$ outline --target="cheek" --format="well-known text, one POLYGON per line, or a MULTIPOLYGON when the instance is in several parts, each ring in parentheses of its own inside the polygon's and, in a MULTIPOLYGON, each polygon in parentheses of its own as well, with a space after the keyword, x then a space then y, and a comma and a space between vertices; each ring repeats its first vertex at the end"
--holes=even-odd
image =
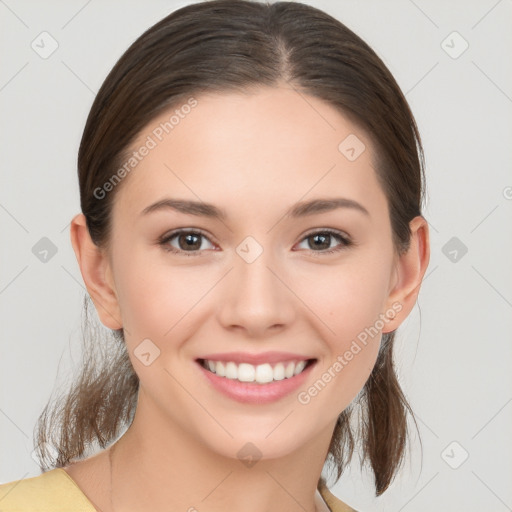
POLYGON ((384 254, 380 261, 367 258, 363 255, 359 258, 354 258, 349 262, 336 266, 330 266, 311 268, 309 275, 305 271, 300 278, 294 280, 297 285, 297 294, 318 316, 324 323, 330 338, 342 342, 357 336, 362 330, 375 324, 383 310, 388 295, 389 279, 389 267, 384 254))
POLYGON ((341 411, 358 393, 370 374, 377 358, 381 340, 381 333, 383 326, 382 314, 386 303, 391 259, 387 261, 384 254, 379 258, 367 258, 363 255, 349 263, 335 267, 326 267, 320 272, 318 268, 311 272, 311 276, 297 281, 301 284, 300 296, 304 298, 306 303, 317 316, 316 327, 321 333, 326 350, 325 355, 320 362, 321 383, 334 382, 333 388, 341 411))
POLYGON ((309 387, 299 391, 297 398, 299 403, 304 405, 313 404, 321 418, 328 414, 330 418, 337 416, 351 403, 361 390, 371 373, 377 359, 382 338, 379 319, 382 303, 382 292, 376 280, 366 279, 352 275, 333 279, 330 283, 331 293, 323 295, 316 294, 317 310, 322 322, 317 322, 317 332, 321 330, 322 355, 319 361, 315 378, 309 387))
POLYGON ((182 348, 197 328, 197 313, 200 309, 200 301, 215 283, 217 276, 189 268, 156 263, 143 254, 134 254, 130 257, 120 261, 117 267, 119 280, 118 297, 125 333, 125 341, 132 364, 141 382, 153 397, 162 396, 162 384, 165 383, 166 395, 180 396, 180 386, 175 386, 173 380, 160 370, 172 368, 181 357, 185 357, 182 348))
POLYGON ((130 333, 133 344, 140 338, 150 338, 161 344, 171 339, 174 332, 183 330, 183 326, 187 324, 186 317, 193 313, 194 306, 203 298, 219 278, 214 272, 201 270, 199 266, 172 265, 165 262, 165 258, 150 257, 149 253, 141 251, 139 254, 135 252, 128 258, 119 258, 116 268, 117 272, 116 286, 118 291, 118 299, 124 324, 130 333))

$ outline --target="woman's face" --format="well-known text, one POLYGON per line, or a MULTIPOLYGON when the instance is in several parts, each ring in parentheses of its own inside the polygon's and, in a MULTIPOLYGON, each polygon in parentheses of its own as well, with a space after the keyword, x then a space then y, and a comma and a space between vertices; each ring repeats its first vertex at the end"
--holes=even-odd
POLYGON ((383 333, 395 329, 404 317, 392 292, 397 276, 387 201, 374 170, 370 142, 363 132, 328 104, 285 87, 259 89, 250 95, 233 93, 201 95, 170 110, 151 122, 131 148, 138 152, 115 196, 109 252, 109 278, 115 293, 124 332, 132 364, 140 379, 139 405, 152 417, 152 427, 183 432, 220 454, 233 458, 250 441, 265 458, 284 456, 307 443, 330 438, 338 416, 358 394, 373 369, 383 333), (298 368, 289 363, 314 360, 298 376, 289 376, 298 368), (215 375, 200 364, 206 358, 214 370, 246 381, 215 375), (171 207, 171 201, 181 201, 179 207, 171 207))

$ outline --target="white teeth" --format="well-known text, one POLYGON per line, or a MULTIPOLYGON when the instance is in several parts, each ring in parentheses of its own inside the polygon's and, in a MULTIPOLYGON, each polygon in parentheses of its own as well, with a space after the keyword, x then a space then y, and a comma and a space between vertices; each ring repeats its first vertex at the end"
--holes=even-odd
POLYGON ((236 364, 232 362, 228 362, 226 365, 225 370, 225 377, 231 379, 238 379, 238 368, 236 364))
POLYGON ((287 378, 291 378, 294 374, 295 365, 293 362, 289 362, 291 363, 288 363, 285 369, 285 377, 287 378))
POLYGON ((294 371, 294 375, 297 375, 303 371, 306 365, 306 361, 300 361, 296 366, 294 371))
POLYGON ((243 382, 254 382, 256 373, 256 370, 254 366, 250 364, 243 363, 238 366, 238 380, 242 381, 243 382))
POLYGON ((274 367, 273 372, 273 379, 276 380, 283 380, 285 377, 285 369, 283 363, 279 363, 274 367))
POLYGON ((215 363, 215 373, 220 376, 223 377, 225 377, 226 373, 224 364, 220 361, 215 363))
POLYGON ((255 378, 256 382, 261 383, 267 383, 272 381, 273 379, 273 372, 272 368, 270 364, 266 363, 267 364, 262 364, 257 366, 256 369, 256 374, 255 378))
POLYGON ((219 376, 243 382, 256 382, 262 384, 290 378, 301 373, 305 369, 307 362, 303 360, 298 362, 278 363, 272 367, 269 363, 260 364, 256 366, 248 363, 237 364, 233 362, 226 362, 206 360, 203 366, 219 376))

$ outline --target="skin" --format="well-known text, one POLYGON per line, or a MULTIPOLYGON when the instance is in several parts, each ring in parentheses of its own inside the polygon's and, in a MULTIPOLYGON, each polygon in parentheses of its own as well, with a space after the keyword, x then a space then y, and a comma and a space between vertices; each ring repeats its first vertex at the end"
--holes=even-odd
MULTIPOLYGON (((306 390, 346 352, 357 335, 398 303, 402 309, 381 331, 394 331, 413 309, 429 259, 428 225, 422 216, 411 220, 411 243, 408 252, 400 257, 394 251, 386 197, 377 180, 371 143, 367 135, 329 104, 283 85, 256 89, 249 94, 229 93, 196 96, 198 104, 137 166, 116 190, 112 219, 113 236, 106 251, 92 244, 81 213, 72 220, 71 238, 82 276, 104 326, 115 330, 123 327, 132 364, 140 379, 140 393, 134 423, 117 443, 113 461, 113 498, 115 510, 189 510, 192 506, 201 511, 242 510, 249 512, 315 511, 315 492, 337 417, 360 392, 376 361, 382 335, 375 336, 308 404, 298 403, 296 391, 271 404, 240 404, 212 389, 202 377, 194 359, 204 354, 232 351, 259 353, 269 350, 290 351, 318 359, 302 390, 306 390), (143 208, 166 197, 212 202, 228 214, 225 221, 179 213, 169 208, 141 216, 143 208), (297 201, 335 197, 349 198, 363 205, 369 215, 345 207, 297 219, 282 216, 297 201), (198 240, 201 256, 167 253, 157 239, 177 228, 203 230, 205 237, 198 240), (347 234, 355 244, 323 256, 309 234, 327 228, 347 234), (350 133, 365 143, 366 150, 352 163, 337 148, 350 133), (235 250, 248 235, 254 238, 264 251, 253 263, 247 263, 235 250), (160 349, 160 356, 146 367, 133 352, 147 337, 160 349), (263 456, 253 467, 245 467, 236 454, 247 442, 255 444, 263 456)), ((65 469, 101 510, 110 511, 108 449, 95 456, 65 469)), ((170 118, 168 112, 151 122, 132 147, 138 148, 159 123, 170 118)), ((167 244, 185 251, 177 236, 167 244)), ((343 244, 332 236, 329 249, 343 244)))

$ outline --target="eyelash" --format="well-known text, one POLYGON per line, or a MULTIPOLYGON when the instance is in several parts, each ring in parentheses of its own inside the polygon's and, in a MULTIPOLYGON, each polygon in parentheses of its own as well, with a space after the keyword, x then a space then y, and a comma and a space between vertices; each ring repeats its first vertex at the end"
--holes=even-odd
MULTIPOLYGON (((340 232, 328 228, 308 233, 304 236, 301 242, 310 237, 320 234, 329 235, 341 242, 341 244, 332 249, 320 251, 309 250, 313 255, 317 257, 338 252, 354 245, 354 242, 348 237, 340 232)), ((183 234, 188 234, 199 235, 209 240, 207 236, 199 230, 194 230, 180 229, 165 235, 158 240, 158 244, 162 246, 165 251, 175 254, 187 256, 201 256, 201 251, 185 251, 177 249, 169 245, 170 241, 177 236, 183 234)))

